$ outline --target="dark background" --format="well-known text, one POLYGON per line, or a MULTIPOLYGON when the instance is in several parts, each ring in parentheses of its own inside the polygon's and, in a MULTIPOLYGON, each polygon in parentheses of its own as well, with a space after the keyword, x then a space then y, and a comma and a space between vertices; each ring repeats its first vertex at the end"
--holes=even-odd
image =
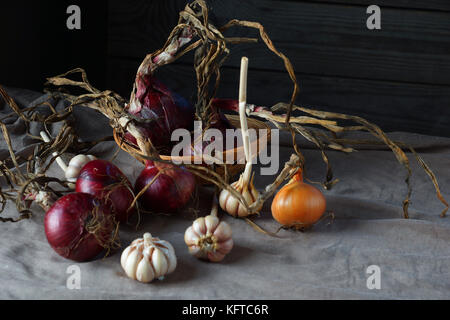
MULTIPOLYGON (((295 1, 257 0, 210 0, 210 4, 218 26, 233 18, 262 22, 278 49, 286 54, 294 64, 302 91, 296 103, 328 110, 359 115, 375 122, 388 131, 406 131, 450 137, 450 1, 446 0, 323 0, 295 1), (366 25, 366 7, 377 3, 382 9, 382 30, 367 30, 366 25)), ((41 91, 46 77, 62 73, 77 66, 85 68, 92 83, 100 89, 111 89, 128 98, 137 68, 146 54, 161 47, 178 20, 178 12, 186 5, 184 0, 38 1, 15 0, 0 3, 0 84, 41 91), (82 11, 82 31, 69 31, 66 27, 66 8, 71 4, 78 4, 82 11)), ((232 56, 225 64, 219 97, 237 97, 238 66, 241 55, 250 57, 249 102, 268 106, 280 101, 289 101, 292 86, 280 60, 272 55, 262 44, 232 46, 232 56)), ((162 69, 158 76, 176 91, 188 97, 193 94, 195 87, 191 55, 174 64, 162 69)), ((257 36, 256 31, 243 30, 228 32, 229 36, 257 36)))

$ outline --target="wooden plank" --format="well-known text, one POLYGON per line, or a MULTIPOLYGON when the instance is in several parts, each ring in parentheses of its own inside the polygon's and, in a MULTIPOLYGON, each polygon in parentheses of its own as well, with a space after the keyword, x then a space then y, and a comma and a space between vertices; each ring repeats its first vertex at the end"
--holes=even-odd
POLYGON ((174 26, 178 24, 179 12, 187 5, 185 0, 156 1, 134 0, 109 0, 109 54, 113 56, 132 57, 143 57, 146 53, 154 51, 160 48, 165 42, 174 26))
MULTIPOLYGON (((336 76, 350 78, 371 79, 432 84, 450 84, 450 14, 445 12, 389 9, 382 10, 382 30, 371 31, 366 28, 367 15, 363 6, 348 6, 325 3, 295 2, 280 2, 284 5, 275 6, 273 1, 265 0, 250 0, 246 1, 234 0, 222 1, 214 0, 210 2, 219 25, 232 18, 260 21, 265 27, 278 49, 290 57, 297 70, 304 73, 325 76, 336 76)), ((140 0, 129 1, 111 1, 110 19, 109 56, 142 59, 146 53, 153 51, 162 46, 170 30, 177 22, 177 11, 183 7, 184 2, 179 0, 159 2, 140 0)), ((283 69, 283 64, 275 57, 263 49, 263 44, 232 47, 233 53, 225 65, 237 66, 242 55, 248 55, 251 59, 253 68, 275 71, 283 69)), ((246 29, 240 32, 234 30, 226 34, 230 36, 253 36, 257 33, 246 29)))
MULTIPOLYGON (((319 106, 318 109, 351 114, 362 116, 380 125, 385 131, 407 131, 433 135, 450 137, 450 117, 443 116, 450 102, 450 86, 436 86, 339 78, 306 75, 299 73, 298 77, 301 85, 301 92, 298 99, 297 104, 319 106)), ((250 69, 249 78, 249 102, 262 105, 272 105, 281 101, 288 101, 290 97, 292 88, 288 75, 279 72, 269 71, 261 71, 250 69)), ((175 91, 188 98, 195 96, 196 92, 194 71, 191 66, 177 64, 166 66, 158 71, 157 76, 175 91)), ((108 87, 128 97, 131 90, 135 75, 139 62, 126 60, 110 60, 109 77, 108 87)), ((218 96, 228 98, 237 97, 239 70, 234 68, 224 68, 222 72, 223 76, 218 96)))

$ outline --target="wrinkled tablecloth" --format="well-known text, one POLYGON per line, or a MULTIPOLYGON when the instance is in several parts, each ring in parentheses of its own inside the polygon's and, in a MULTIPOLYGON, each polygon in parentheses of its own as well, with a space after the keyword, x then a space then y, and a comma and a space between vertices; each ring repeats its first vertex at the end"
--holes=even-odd
MULTIPOLYGON (((0 299, 405 299, 450 299, 450 218, 440 218, 443 205, 437 200, 432 182, 411 156, 413 193, 409 220, 402 219, 402 202, 406 193, 406 172, 386 147, 367 147, 349 155, 332 151, 328 152, 335 175, 340 181, 332 190, 325 192, 329 208, 336 218, 325 220, 306 233, 282 230, 279 234, 281 239, 258 233, 245 222, 223 215, 223 219, 232 226, 235 248, 222 264, 214 264, 201 262, 190 256, 184 243, 184 232, 193 220, 192 212, 186 211, 173 216, 145 215, 138 229, 133 225, 123 226, 120 233, 123 248, 147 231, 172 243, 176 251, 179 264, 177 270, 164 281, 150 284, 141 284, 125 277, 120 265, 120 251, 106 258, 87 263, 77 264, 60 257, 48 246, 43 227, 44 212, 37 207, 31 219, 14 224, 8 223, 0 224, 0 299), (68 290, 69 266, 77 265, 81 273, 81 289, 68 290), (369 275, 368 266, 379 266, 381 288, 370 290, 367 285, 369 275)), ((450 139, 406 133, 391 133, 390 137, 410 144, 416 148, 437 175, 444 197, 450 200, 450 139)), ((76 128, 84 140, 111 134, 111 130, 103 116, 84 107, 76 110, 76 128)), ((308 143, 298 139, 307 160, 307 178, 316 181, 324 181, 325 169, 320 153, 308 143)), ((24 135, 25 124, 16 117, 5 119, 12 136, 16 153, 26 152, 34 140, 24 135)), ((133 182, 143 166, 123 151, 114 161, 133 182)), ((23 107, 43 101, 42 93, 10 88, 8 92, 23 107)), ((256 222, 268 230, 275 231, 279 227, 270 215, 270 200, 256 222)), ((102 158, 109 159, 118 150, 112 141, 96 146, 92 152, 102 158)), ((282 161, 287 160, 291 153, 288 137, 282 135, 280 152, 282 161)), ((200 194, 202 213, 207 215, 212 198, 210 190, 200 194)), ((273 177, 256 177, 257 187, 263 188, 273 177)), ((9 204, 2 217, 17 216, 15 208, 9 204)), ((0 106, 0 119, 11 112, 2 100, 0 106)), ((0 139, 0 160, 7 156, 5 141, 0 139)), ((50 170, 51 175, 61 176, 59 169, 55 166, 50 170)), ((31 127, 32 132, 37 135, 42 128, 31 127)))

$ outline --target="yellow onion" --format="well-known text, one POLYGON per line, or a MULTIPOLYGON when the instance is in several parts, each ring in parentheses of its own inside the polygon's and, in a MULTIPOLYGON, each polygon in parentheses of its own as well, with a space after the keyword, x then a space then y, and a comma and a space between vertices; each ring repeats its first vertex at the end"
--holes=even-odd
POLYGON ((280 190, 274 199, 272 205, 272 214, 275 220, 285 227, 293 227, 299 229, 308 228, 320 220, 326 210, 326 200, 321 191, 311 185, 304 183, 302 177, 302 173, 297 173, 291 181, 280 190))

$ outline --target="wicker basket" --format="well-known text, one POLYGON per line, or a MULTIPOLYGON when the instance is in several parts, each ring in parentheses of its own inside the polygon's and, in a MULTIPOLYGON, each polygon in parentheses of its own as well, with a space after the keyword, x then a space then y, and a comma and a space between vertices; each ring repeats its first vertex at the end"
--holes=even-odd
MULTIPOLYGON (((269 125, 263 122, 249 118, 248 121, 248 125, 249 129, 255 129, 258 135, 256 140, 251 141, 252 158, 256 156, 264 149, 260 150, 259 146, 261 137, 259 135, 259 129, 266 129, 268 133, 267 136, 267 145, 271 140, 271 129, 269 125)), ((114 139, 121 149, 129 153, 138 160, 143 163, 145 163, 144 159, 138 155, 140 150, 133 145, 122 139, 122 136, 118 132, 114 131, 114 139)), ((236 148, 223 151, 223 159, 228 159, 233 155, 233 159, 237 159, 238 155, 244 156, 243 146, 236 148)), ((195 156, 184 156, 174 157, 166 155, 160 155, 161 159, 167 161, 185 162, 190 161, 194 164, 195 156)), ((245 166, 244 164, 227 164, 227 171, 229 176, 232 177, 238 175, 244 170, 245 166)), ((239 116, 233 115, 226 115, 231 124, 236 128, 240 128, 240 120, 239 116)), ((216 166, 216 172, 221 175, 225 174, 223 166, 216 166)), ((205 181, 199 181, 200 183, 205 184, 205 181)))

